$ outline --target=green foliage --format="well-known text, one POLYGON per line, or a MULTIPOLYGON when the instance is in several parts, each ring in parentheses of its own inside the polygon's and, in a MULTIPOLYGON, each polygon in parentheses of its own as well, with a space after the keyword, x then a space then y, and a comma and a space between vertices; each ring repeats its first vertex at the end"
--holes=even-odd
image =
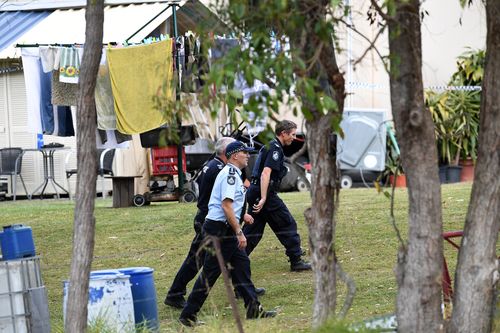
MULTIPOLYGON (((452 164, 458 164, 459 158, 466 158, 471 157, 474 161, 477 157, 477 146, 479 127, 479 122, 481 91, 476 90, 472 91, 453 90, 440 93, 429 91, 425 92, 426 105, 431 113, 434 123, 439 155, 441 162, 452 164)), ((458 57, 457 64, 457 71, 453 74, 449 84, 455 86, 481 86, 484 70, 485 55, 483 50, 475 51, 470 50, 458 57)))
POLYGON ((438 151, 441 161, 448 164, 457 164, 460 157, 464 158, 469 157, 477 159, 477 142, 479 126, 480 91, 449 91, 438 93, 427 91, 425 94, 427 106, 432 115, 438 147, 438 151))
POLYGON ((392 126, 387 126, 387 130, 390 131, 387 142, 388 152, 387 150, 386 158, 385 169, 381 177, 386 177, 392 175, 400 175, 404 173, 401 160, 399 149, 395 140, 394 130, 392 126))
MULTIPOLYGON (((316 51, 308 49, 308 40, 303 40, 302 48, 283 49, 290 41, 300 39, 307 25, 312 24, 311 29, 321 42, 331 44, 335 34, 335 14, 343 15, 343 1, 332 1, 331 6, 322 18, 316 19, 313 24, 307 17, 307 13, 302 10, 300 1, 283 0, 263 1, 252 1, 234 0, 227 2, 218 0, 214 6, 234 36, 238 37, 247 46, 242 50, 235 48, 213 63, 211 71, 205 77, 207 83, 204 90, 205 105, 210 105, 212 115, 216 115, 220 108, 221 103, 227 103, 231 112, 241 101, 241 96, 233 95, 236 77, 240 72, 249 86, 253 85, 254 80, 259 80, 267 84, 272 90, 271 94, 256 97, 241 108, 240 117, 249 122, 250 112, 258 116, 262 115, 263 105, 266 105, 270 117, 277 113, 279 107, 287 107, 293 110, 299 97, 302 106, 300 110, 306 119, 311 120, 318 116, 340 112, 330 93, 331 89, 319 83, 319 77, 312 77, 308 74, 318 66, 316 51), (276 42, 281 46, 281 50, 276 51, 276 42), (236 97, 231 101, 228 97, 236 97)), ((207 41, 206 49, 211 46, 212 41, 207 41)), ((338 128, 335 123, 333 128, 338 128)))
POLYGON ((457 85, 480 86, 484 75, 485 57, 485 50, 479 50, 475 51, 471 49, 469 49, 457 58, 457 71, 453 74, 449 84, 452 85, 457 85))

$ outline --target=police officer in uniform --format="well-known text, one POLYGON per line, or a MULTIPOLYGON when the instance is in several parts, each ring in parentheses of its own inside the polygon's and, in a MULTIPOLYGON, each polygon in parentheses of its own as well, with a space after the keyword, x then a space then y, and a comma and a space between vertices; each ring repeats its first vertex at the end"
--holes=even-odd
MULTIPOLYGON (((241 179, 241 171, 248 163, 248 153, 251 149, 239 141, 234 141, 226 147, 227 164, 218 175, 215 181, 208 206, 209 211, 203 226, 204 235, 217 237, 220 241, 221 252, 225 263, 229 263, 231 268, 231 276, 234 286, 243 298, 247 312, 247 319, 266 317, 272 317, 276 316, 276 311, 264 311, 259 302, 251 279, 250 262, 245 250, 247 242, 239 223, 245 202, 245 194, 246 190, 241 179)), ((209 290, 215 283, 221 273, 216 256, 210 251, 206 251, 202 271, 197 280, 182 312, 179 319, 183 325, 192 326, 196 324, 196 317, 208 295, 209 290)), ((253 223, 252 215, 244 214, 243 220, 247 223, 253 223)))
POLYGON ((289 258, 292 271, 302 271, 311 269, 311 265, 302 259, 302 253, 300 237, 297 231, 297 224, 287 207, 277 194, 282 178, 286 175, 287 170, 284 164, 283 146, 291 145, 296 136, 297 125, 291 121, 285 120, 278 123, 275 128, 276 138, 271 141, 268 148, 262 147, 253 169, 251 183, 247 195, 247 201, 249 205, 249 209, 255 220, 253 224, 244 226, 243 231, 248 240, 246 251, 248 256, 258 244, 262 237, 267 222, 286 250, 286 254, 289 258))
POLYGON ((187 256, 176 275, 164 301, 165 304, 176 308, 182 309, 185 305, 184 295, 186 294, 186 285, 197 276, 204 256, 202 252, 198 258, 196 254, 203 239, 201 231, 203 223, 208 212, 208 204, 215 180, 218 174, 224 167, 227 161, 225 154, 226 146, 236 139, 229 137, 223 137, 216 142, 215 149, 216 157, 207 163, 204 167, 197 181, 199 188, 199 195, 197 203, 198 211, 194 218, 194 224, 195 236, 192 242, 187 256))

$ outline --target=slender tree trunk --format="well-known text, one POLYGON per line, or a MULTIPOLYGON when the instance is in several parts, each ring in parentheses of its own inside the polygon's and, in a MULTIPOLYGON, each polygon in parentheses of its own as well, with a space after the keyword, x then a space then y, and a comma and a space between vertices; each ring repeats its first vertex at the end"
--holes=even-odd
POLYGON ((335 315, 337 293, 336 288, 336 273, 335 268, 337 261, 335 250, 335 221, 333 220, 334 210, 336 169, 335 160, 330 151, 329 138, 331 134, 331 123, 326 116, 315 121, 306 122, 308 133, 318 133, 314 135, 307 135, 307 142, 310 159, 313 166, 311 186, 312 202, 311 206, 305 213, 306 220, 309 232, 309 241, 311 252, 312 264, 314 272, 314 287, 315 293, 313 307, 313 327, 319 327, 331 316, 335 315))
POLYGON ((478 332, 491 332, 493 312, 496 308, 494 296, 499 274, 496 248, 500 223, 500 73, 500 2, 496 0, 487 0, 486 4, 487 22, 487 36, 485 72, 482 87, 478 157, 475 169, 474 182, 459 255, 455 283, 454 305, 451 322, 448 331, 469 333, 478 332))
POLYGON ((324 42, 317 34, 315 29, 319 23, 326 21, 326 11, 329 1, 307 0, 296 1, 297 9, 304 17, 304 26, 301 34, 296 34, 291 41, 292 48, 299 53, 300 58, 310 64, 308 71, 296 70, 296 76, 314 79, 320 83, 318 94, 323 94, 331 97, 338 105, 337 111, 324 114, 314 104, 308 103, 305 91, 299 91, 303 108, 306 108, 314 116, 306 121, 307 133, 307 146, 312 166, 312 180, 311 185, 312 205, 305 213, 309 231, 309 242, 312 253, 312 264, 314 275, 315 297, 313 307, 313 327, 319 327, 331 316, 335 315, 337 293, 336 288, 336 269, 337 259, 335 253, 335 203, 337 184, 336 160, 334 151, 335 147, 331 147, 332 127, 334 120, 340 121, 345 97, 344 79, 337 66, 335 51, 332 41, 324 42))
POLYGON ((78 167, 74 222, 73 250, 65 327, 65 332, 85 332, 87 327, 87 312, 89 277, 93 255, 95 223, 94 210, 94 204, 96 193, 97 166, 95 133, 96 129, 96 116, 94 92, 102 47, 104 11, 103 13, 104 0, 88 0, 86 11, 86 39, 81 67, 80 80, 80 97, 78 102, 77 119, 77 163, 78 167))
POLYGON ((401 246, 398 257, 397 278, 398 285, 397 308, 398 331, 403 332, 442 332, 441 297, 442 244, 442 223, 440 185, 437 164, 437 154, 434 136, 434 128, 430 112, 425 109, 423 92, 421 46, 420 0, 396 0, 395 5, 395 16, 388 19, 390 37, 389 44, 391 57, 390 78, 391 102, 397 136, 401 149, 403 167, 408 181, 409 207, 409 235, 408 244, 401 246))

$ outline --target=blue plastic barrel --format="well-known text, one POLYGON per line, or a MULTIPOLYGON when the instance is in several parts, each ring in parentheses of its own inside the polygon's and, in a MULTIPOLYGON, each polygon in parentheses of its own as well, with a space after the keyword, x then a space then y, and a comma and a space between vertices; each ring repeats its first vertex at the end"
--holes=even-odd
POLYGON ((1 247, 3 260, 9 260, 30 257, 35 256, 35 247, 33 239, 31 227, 20 224, 16 224, 3 227, 3 232, 0 233, 0 245, 1 247))
POLYGON ((144 326, 153 331, 159 331, 159 326, 157 304, 156 292, 153 275, 153 269, 148 267, 132 267, 128 268, 123 268, 118 270, 122 273, 130 276, 130 280, 134 307, 135 326, 144 326))

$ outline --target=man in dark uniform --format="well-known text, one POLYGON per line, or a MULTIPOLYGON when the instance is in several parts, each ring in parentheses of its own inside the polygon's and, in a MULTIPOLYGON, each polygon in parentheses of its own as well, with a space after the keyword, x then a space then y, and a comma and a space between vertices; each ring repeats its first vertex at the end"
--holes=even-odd
POLYGON ((285 120, 278 123, 275 128, 276 138, 271 141, 268 148, 262 147, 253 169, 251 183, 246 197, 249 204, 249 211, 254 217, 255 222, 251 225, 245 225, 243 230, 248 240, 246 251, 248 256, 258 244, 262 237, 267 222, 286 250, 286 254, 289 258, 292 271, 302 271, 311 269, 311 265, 303 260, 300 237, 297 231, 297 224, 287 207, 277 195, 281 181, 287 172, 284 162, 283 146, 291 145, 296 136, 297 125, 291 121, 285 120))
MULTIPOLYGON (((195 236, 192 242, 187 256, 176 275, 164 301, 165 304, 176 308, 182 309, 185 305, 186 288, 188 283, 195 278, 199 271, 204 257, 204 251, 200 252, 199 258, 196 254, 203 239, 202 232, 202 226, 208 211, 208 204, 215 180, 220 171, 223 169, 227 161, 225 154, 226 146, 230 143, 236 140, 230 137, 223 137, 216 142, 215 149, 216 157, 210 161, 204 166, 200 176, 198 177, 197 181, 199 188, 199 195, 197 203, 198 211, 194 218, 194 224, 195 236)), ((265 288, 256 288, 257 295, 260 296, 265 293, 265 288)))
POLYGON ((216 157, 207 163, 204 167, 200 176, 197 180, 199 188, 199 195, 197 203, 198 211, 194 218, 194 224, 195 236, 192 242, 187 256, 176 275, 164 301, 165 304, 173 307, 182 309, 186 303, 184 297, 186 293, 186 287, 189 282, 194 279, 200 270, 202 261, 204 256, 203 253, 197 258, 196 254, 203 239, 201 231, 206 216, 208 212, 208 204, 215 180, 218 174, 224 167, 227 161, 225 156, 226 146, 236 139, 229 137, 223 137, 216 142, 215 149, 216 157))
MULTIPOLYGON (((227 165, 220 171, 215 181, 208 205, 209 211, 203 226, 204 235, 218 238, 224 263, 230 264, 233 284, 243 298, 247 312, 247 319, 267 317, 272 317, 276 316, 276 311, 264 311, 259 303, 251 277, 249 258, 244 250, 247 242, 240 226, 240 216, 244 215, 243 220, 247 223, 253 223, 252 215, 244 214, 245 195, 246 189, 241 178, 241 169, 247 165, 249 157, 248 152, 253 150, 239 141, 234 141, 228 145, 226 149, 227 165)), ((203 266, 202 272, 197 279, 179 319, 182 324, 188 326, 195 326, 197 319, 197 315, 207 297, 209 291, 213 286, 221 273, 217 258, 212 251, 206 251, 203 266)))

